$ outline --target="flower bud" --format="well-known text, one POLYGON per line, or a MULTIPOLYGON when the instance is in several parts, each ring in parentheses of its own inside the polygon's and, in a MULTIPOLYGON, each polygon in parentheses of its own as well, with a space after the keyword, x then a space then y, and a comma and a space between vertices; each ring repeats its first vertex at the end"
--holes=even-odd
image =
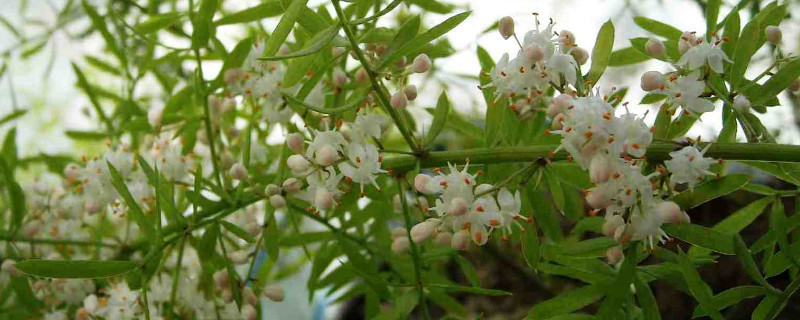
POLYGON ((541 61, 545 56, 545 52, 543 48, 539 44, 535 43, 530 43, 532 44, 525 45, 523 49, 523 53, 527 59, 537 62, 541 61))
POLYGON ((448 246, 450 245, 452 240, 453 234, 449 232, 443 231, 444 232, 440 232, 435 236, 434 241, 438 244, 444 246, 448 246))
POLYGON ((591 207, 595 209, 604 209, 610 205, 611 205, 611 201, 606 197, 602 191, 597 188, 592 188, 594 189, 589 190, 586 198, 587 204, 591 207))
POLYGON ((604 224, 602 226, 602 233, 609 237, 613 237, 616 230, 620 227, 626 224, 624 220, 620 215, 613 215, 605 220, 604 224))
POLYGON ((663 85, 663 76, 660 72, 656 71, 648 71, 641 75, 641 86, 642 90, 647 91, 651 91, 661 89, 663 85))
POLYGON ((399 91, 394 93, 391 97, 390 103, 393 108, 396 109, 401 109, 406 107, 407 103, 407 98, 403 92, 399 91))
POLYGON ((310 166, 310 163, 303 156, 299 155, 291 155, 287 160, 287 165, 293 172, 298 173, 302 173, 308 170, 310 166))
POLYGON ((547 115, 552 118, 553 117, 564 112, 569 109, 572 104, 572 97, 566 94, 561 94, 551 100, 547 110, 547 115))
POLYGON ((256 305, 258 302, 258 298, 250 287, 245 287, 242 291, 242 296, 247 303, 251 305, 256 305))
POLYGON ((688 215, 684 213, 676 203, 671 201, 665 201, 657 204, 656 205, 655 211, 661 221, 668 223, 689 223, 690 219, 688 215))
POLYGON ((574 47, 571 52, 571 54, 579 65, 584 65, 588 60, 589 56, 589 52, 583 48, 579 47, 574 47))
POLYGON ((303 185, 303 183, 299 180, 295 178, 287 178, 283 183, 282 188, 288 193, 295 193, 300 191, 303 185))
POLYGON ((562 30, 559 35, 559 43, 563 46, 567 47, 571 47, 575 46, 576 41, 573 33, 567 30, 562 30))
POLYGON ((625 244, 629 242, 632 238, 635 231, 632 225, 622 225, 615 230, 614 234, 614 238, 617 242, 621 244, 625 244))
POLYGON ((229 277, 228 273, 226 269, 223 269, 218 271, 214 272, 213 277, 213 279, 215 283, 218 287, 227 287, 229 283, 229 277))
POLYGON ((365 83, 369 81, 369 77, 365 69, 362 67, 357 70, 355 76, 356 81, 360 83, 365 83))
POLYGON ((791 90, 789 91, 796 92, 800 90, 800 78, 795 80, 787 87, 791 90))
POLYGON ((341 47, 333 47, 331 51, 333 56, 336 57, 341 55, 345 53, 345 48, 341 47))
POLYGON ((598 155, 593 157, 590 163, 589 170, 590 178, 591 182, 595 184, 599 184, 607 181, 612 173, 613 168, 612 168, 608 157, 602 155, 598 155))
POLYGON ((291 48, 285 43, 281 45, 278 51, 278 55, 287 55, 291 53, 291 48))
POLYGON ((224 77, 224 82, 229 85, 233 84, 238 81, 244 77, 245 73, 242 69, 234 68, 236 69, 230 69, 225 72, 224 77))
POLYGON ((236 162, 235 158, 227 151, 222 154, 220 164, 222 168, 227 169, 231 168, 236 162))
POLYGON ((609 264, 615 265, 623 259, 624 255, 624 254, 620 246, 616 246, 609 248, 606 252, 606 257, 609 264))
POLYGON ((679 52, 681 55, 697 44, 697 38, 694 32, 686 31, 682 34, 682 35, 679 41, 679 52))
POLYGON ((447 213, 456 216, 461 216, 465 214, 469 211, 469 207, 467 203, 462 197, 456 197, 452 199, 449 207, 447 213))
POLYGON ((387 51, 388 50, 388 46, 383 44, 379 45, 376 45, 373 51, 377 57, 383 57, 387 51))
POLYGON ((262 290, 263 294, 269 299, 276 302, 280 302, 284 300, 285 298, 285 291, 283 287, 279 285, 268 285, 262 290))
POLYGON ((408 101, 413 101, 416 99, 417 95, 417 89, 415 85, 406 85, 402 90, 408 101))
POLYGON ((751 106, 751 103, 744 95, 740 94, 734 98, 733 105, 733 107, 739 112, 748 112, 751 106))
POLYGON ((0 267, 0 271, 10 274, 12 276, 19 276, 20 272, 16 269, 15 265, 15 261, 11 259, 5 259, 0 267))
POLYGON ((555 130, 559 130, 563 128, 563 123, 565 119, 564 113, 560 113, 554 117, 552 122, 551 123, 551 129, 555 130))
POLYGON ((242 164, 238 163, 235 163, 231 168, 229 172, 230 176, 235 180, 245 180, 248 178, 248 174, 247 170, 242 164))
POLYGON ((393 240, 401 237, 407 237, 407 230, 404 228, 398 227, 392 230, 392 238, 393 240))
POLYGON ((160 127, 162 123, 163 113, 163 109, 158 107, 154 108, 151 108, 148 112, 147 118, 149 123, 151 127, 156 128, 160 127))
POLYGON ((339 159, 339 155, 337 151, 333 147, 329 145, 325 145, 316 152, 314 160, 320 165, 326 167, 334 164, 339 159))
POLYGON ((646 42, 645 47, 645 52, 649 55, 656 58, 664 58, 666 55, 666 49, 664 44, 661 40, 651 38, 646 42))
POLYGON ((453 249, 460 250, 465 250, 469 247, 471 234, 466 230, 460 230, 453 235, 450 244, 453 249))
POLYGON ((258 314, 256 309, 251 305, 249 304, 244 304, 246 305, 242 306, 241 311, 242 317, 246 320, 255 320, 258 318, 258 314))
POLYGON ((333 195, 331 192, 324 190, 317 190, 314 200, 315 205, 318 209, 325 210, 329 209, 333 203, 333 195))
POLYGON ((405 253, 409 251, 410 245, 408 238, 404 237, 400 237, 394 239, 391 246, 391 250, 395 253, 405 253))
POLYGON ((261 232, 261 227, 258 223, 257 221, 251 221, 246 224, 245 228, 249 235, 256 236, 261 232))
POLYGON ((234 300, 232 292, 227 288, 226 288, 222 290, 221 296, 222 300, 226 303, 230 303, 234 300))
POLYGON ((427 185, 431 178, 430 176, 423 174, 419 174, 415 176, 414 181, 414 185, 416 190, 421 193, 426 194, 428 193, 427 186, 427 185))
POLYGON ((434 234, 436 227, 438 224, 429 220, 419 223, 411 228, 410 233, 411 233, 412 241, 416 243, 419 243, 424 241, 434 234))
POLYGON ((268 184, 265 189, 265 193, 267 196, 271 196, 277 194, 279 194, 281 191, 280 187, 279 187, 275 184, 268 184))
POLYGON ((340 88, 341 88, 346 84, 347 80, 347 75, 339 68, 338 68, 334 70, 332 80, 333 78, 333 83, 335 87, 340 88))
POLYGON ((510 16, 506 16, 502 18, 501 18, 498 24, 498 28, 499 32, 503 38, 503 39, 507 39, 511 37, 515 33, 514 28, 514 20, 510 16))
POLYGON ((410 68, 412 72, 417 73, 423 73, 427 72, 430 68, 431 64, 431 61, 427 54, 422 53, 417 56, 414 60, 410 68))
POLYGON ((231 262, 234 264, 239 265, 247 263, 249 260, 249 256, 248 252, 242 251, 233 251, 235 252, 231 252, 229 257, 231 262))
POLYGON ((279 194, 275 194, 269 197, 269 202, 272 207, 278 209, 278 208, 282 208, 286 206, 286 201, 284 197, 279 194))
POLYGON ((292 133, 287 136, 286 141, 287 145, 289 149, 296 153, 300 153, 303 151, 303 147, 304 139, 301 133, 292 133))
POLYGON ((781 29, 777 26, 767 26, 765 30, 766 40, 773 45, 779 45, 782 39, 782 33, 781 29))

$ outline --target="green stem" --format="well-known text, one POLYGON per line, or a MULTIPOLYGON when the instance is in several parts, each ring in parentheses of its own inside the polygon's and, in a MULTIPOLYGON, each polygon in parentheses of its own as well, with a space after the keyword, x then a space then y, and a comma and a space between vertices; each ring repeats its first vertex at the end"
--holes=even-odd
MULTIPOLYGON (((471 164, 490 164, 533 161, 542 158, 548 158, 554 161, 566 160, 568 154, 564 151, 552 153, 560 145, 534 145, 536 146, 517 147, 481 148, 461 150, 431 152, 419 157, 411 155, 398 155, 384 158, 382 163, 384 168, 402 172, 414 169, 418 161, 422 168, 438 167, 449 163, 462 164, 468 159, 471 164)), ((800 162, 800 146, 792 145, 768 143, 712 143, 705 155, 709 157, 730 160, 741 160, 787 162, 800 162)), ((682 147, 670 143, 655 142, 649 146, 646 154, 647 160, 661 161, 670 159, 669 153, 682 147)), ((701 143, 698 147, 703 148, 708 143, 701 143)))
POLYGON ((406 142, 412 150, 418 150, 420 146, 417 144, 413 135, 401 120, 398 112, 391 107, 390 99, 386 90, 379 81, 377 73, 372 68, 366 56, 357 43, 356 38, 346 17, 340 5, 339 0, 332 0, 333 5, 337 14, 342 23, 342 27, 354 53, 369 77, 372 88, 385 112, 390 115, 406 142))
POLYGON ((404 196, 403 184, 403 180, 398 178, 396 182, 398 186, 398 193, 400 196, 404 221, 406 228, 413 264, 416 281, 416 285, 419 290, 419 305, 424 319, 430 319, 430 315, 427 307, 423 283, 422 281, 421 270, 420 255, 416 244, 412 239, 411 232, 412 224, 410 215, 407 204, 406 197, 404 196))
POLYGON ((0 241, 17 242, 23 242, 40 244, 61 245, 93 246, 102 247, 116 248, 120 248, 121 246, 117 244, 113 243, 109 243, 101 241, 92 241, 70 240, 66 239, 62 240, 58 239, 38 238, 28 238, 15 236, 7 234, 0 234, 0 241))
MULTIPOLYGON (((183 255, 184 250, 186 241, 186 236, 183 236, 179 245, 177 261, 173 275, 172 281, 172 285, 170 297, 170 302, 169 307, 174 310, 179 280, 178 282, 182 263, 183 255)), ((172 312, 167 314, 169 314, 171 319, 172 312)))

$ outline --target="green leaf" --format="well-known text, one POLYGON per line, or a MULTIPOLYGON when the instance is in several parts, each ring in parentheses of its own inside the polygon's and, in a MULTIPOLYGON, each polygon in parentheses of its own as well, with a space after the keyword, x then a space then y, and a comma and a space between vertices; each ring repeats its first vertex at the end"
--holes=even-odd
POLYGON ((32 276, 51 278, 106 278, 120 276, 132 271, 140 265, 136 261, 94 260, 44 260, 32 259, 20 261, 15 264, 16 269, 32 276))
POLYGON ((378 12, 371 16, 360 19, 349 21, 350 25, 356 25, 376 20, 380 17, 388 13, 403 2, 405 0, 394 0, 385 7, 378 12))
POLYGON ((435 0, 405 0, 407 3, 416 5, 425 11, 441 14, 446 14, 452 11, 455 7, 454 5, 440 2, 435 0))
POLYGON ((752 256, 752 254, 742 239, 740 235, 736 234, 734 237, 734 247, 737 258, 739 259, 746 274, 757 283, 763 287, 768 288, 773 288, 765 279, 758 268, 755 261, 752 256))
POLYGON ((740 18, 739 14, 738 9, 733 9, 728 15, 725 22, 723 34, 723 38, 727 38, 729 40, 722 43, 722 48, 725 53, 729 58, 733 57, 735 53, 734 51, 738 42, 740 30, 740 18))
POLYGON ((477 272, 469 261, 457 253, 454 257, 461 269, 464 274, 470 282, 473 287, 480 287, 480 280, 479 276, 477 272))
POLYGON ((766 197, 752 202, 743 208, 731 214, 715 225, 712 229, 725 234, 737 234, 754 221, 764 210, 769 203, 774 199, 766 197))
MULTIPOLYGON (((724 291, 717 295, 713 298, 717 306, 723 309, 727 307, 735 305, 743 300, 758 297, 766 294, 767 290, 762 287, 756 286, 739 286, 724 291)), ((694 318, 701 317, 709 315, 701 306, 696 306, 693 316, 694 318)))
POLYGON ((665 23, 640 16, 636 16, 638 17, 634 17, 634 22, 643 29, 648 31, 654 34, 670 39, 675 40, 681 37, 683 33, 681 30, 674 27, 665 23))
POLYGON ((380 69, 397 60, 401 57, 414 53, 416 51, 424 45, 429 43, 448 32, 457 26, 467 18, 471 12, 464 12, 453 16, 441 23, 418 35, 412 40, 407 42, 401 47, 395 51, 389 54, 383 59, 378 67, 380 69))
POLYGON ((193 29, 191 37, 191 47, 194 49, 204 48, 207 44, 215 27, 212 22, 214 14, 219 6, 218 0, 201 0, 198 11, 194 16, 194 21, 192 21, 193 29))
POLYGON ((216 244, 219 237, 220 229, 220 224, 213 224, 206 228, 202 236, 196 246, 196 250, 201 261, 207 261, 216 254, 216 244))
POLYGON ((564 292, 549 300, 535 304, 528 314, 526 319, 536 320, 543 319, 550 319, 556 316, 567 314, 580 309, 598 300, 603 296, 604 292, 603 286, 599 285, 589 285, 573 290, 564 292))
POLYGON ((91 21, 94 28, 100 32, 108 48, 119 60, 120 64, 124 66, 127 65, 127 58, 121 49, 120 49, 115 36, 110 33, 106 24, 104 17, 99 15, 96 9, 86 0, 82 0, 82 4, 84 11, 91 21))
POLYGON ((13 230, 17 230, 22 224, 22 222, 27 212, 25 207, 26 205, 24 192, 19 184, 14 180, 14 172, 2 157, 0 157, 0 178, 2 178, 3 184, 5 187, 11 207, 12 221, 11 225, 13 230))
POLYGON ((715 320, 724 319, 724 317, 719 313, 719 309, 713 298, 713 294, 710 287, 703 281, 692 263, 679 247, 678 264, 685 281, 691 293, 703 308, 708 312, 710 317, 715 320))
POLYGON ((101 105, 95 93, 93 87, 89 83, 85 76, 79 67, 74 63, 72 63, 73 71, 75 72, 77 79, 77 86, 84 91, 84 93, 88 96, 90 101, 92 105, 99 117, 107 126, 109 131, 112 131, 113 129, 110 121, 103 110, 101 105))
MULTIPOLYGON (((651 104, 666 99, 667 96, 663 94, 652 93, 648 93, 640 100, 639 104, 651 104)), ((670 118, 668 113, 666 119, 669 120, 670 118)))
POLYGON ((280 15, 283 11, 283 7, 279 0, 269 0, 257 5, 225 16, 215 21, 214 24, 218 26, 222 25, 246 23, 280 15))
POLYGON ((392 40, 388 45, 387 49, 387 53, 390 54, 396 51, 407 43, 414 39, 414 37, 418 34, 421 21, 420 16, 416 15, 411 17, 402 24, 395 34, 392 40))
POLYGON ((692 190, 686 190, 670 198, 670 200, 675 202, 680 206, 682 210, 688 210, 709 201, 726 195, 742 188, 750 181, 750 177, 745 174, 733 174, 717 179, 713 179, 697 186, 692 190))
POLYGON ((548 184, 548 189, 553 200, 557 208, 562 215, 564 214, 565 202, 566 202, 565 198, 564 191, 555 173, 550 168, 546 168, 544 172, 545 172, 545 179, 548 184))
POLYGON ((650 60, 651 57, 643 53, 637 49, 633 47, 629 47, 614 51, 613 51, 610 56, 608 65, 609 67, 624 66, 638 63, 650 60))
POLYGON ((256 240, 248 233, 240 227, 232 223, 225 220, 220 220, 221 225, 227 230, 235 235, 241 239, 249 243, 254 243, 256 240))
POLYGON ((259 60, 275 61, 279 60, 283 60, 306 56, 319 52, 329 44, 338 33, 339 25, 337 24, 329 27, 321 32, 316 34, 301 50, 285 55, 272 56, 259 58, 259 60))
POLYGON ((527 265, 533 269, 533 270, 537 270, 538 268, 540 257, 540 249, 539 238, 537 232, 536 227, 532 225, 532 226, 524 231, 522 231, 520 236, 522 248, 523 256, 527 265))
POLYGON ((437 288, 452 292, 461 292, 475 294, 493 296, 509 296, 513 294, 505 291, 497 290, 487 289, 476 287, 472 287, 455 285, 451 285, 430 283, 426 285, 431 288, 437 288))
POLYGON ((447 96, 446 91, 442 91, 438 99, 431 126, 428 133, 425 138, 424 142, 424 146, 430 146, 435 140, 435 139, 444 127, 447 121, 448 115, 450 112, 450 103, 447 96))
POLYGON ((662 229, 669 235, 682 240, 691 244, 724 254, 731 255, 735 254, 735 250, 733 244, 733 236, 724 234, 695 224, 663 224, 662 229))
POLYGON ((137 201, 133 197, 126 185, 124 179, 114 166, 109 162, 107 160, 107 164, 111 178, 111 182, 117 191, 124 200, 126 205, 128 206, 128 214, 137 224, 147 239, 155 239, 155 233, 154 226, 142 210, 137 201))
POLYGON ((8 21, 5 17, 1 16, 0 17, 0 25, 1 25, 10 32, 18 39, 20 40, 24 39, 23 35, 21 34, 19 30, 8 21))
POLYGON ((263 57, 274 56, 280 47, 284 42, 293 28, 295 23, 305 8, 308 0, 293 0, 282 16, 278 24, 273 31, 271 35, 267 40, 264 46, 263 57))
MULTIPOLYGON (((44 306, 43 302, 37 299, 32 290, 27 277, 20 275, 18 276, 10 276, 10 286, 12 287, 15 294, 15 298, 19 300, 22 304, 30 310, 37 310, 44 306)), ((14 265, 18 268, 18 263, 14 265)))
POLYGON ((174 24, 178 24, 182 22, 182 18, 184 17, 184 13, 180 12, 170 12, 166 13, 155 15, 150 16, 147 20, 135 26, 136 32, 143 34, 147 34, 155 32, 174 24))
POLYGON ((736 140, 736 136, 738 129, 738 124, 735 116, 731 115, 727 117, 724 123, 723 128, 720 132, 717 141, 723 143, 734 143, 736 140))
POLYGON ((640 248, 637 244, 629 248, 618 274, 612 285, 606 287, 606 296, 597 314, 602 319, 609 319, 613 318, 613 314, 619 311, 626 299, 631 293, 630 287, 636 276, 636 265, 638 262, 637 255, 640 248))
POLYGON ((16 140, 17 135, 16 132, 16 127, 12 127, 6 134, 5 138, 3 139, 2 146, 0 146, 0 158, 3 158, 10 169, 12 170, 17 167, 18 155, 16 140))
POLYGON ((705 12, 707 28, 706 33, 706 40, 710 41, 713 34, 715 34, 717 30, 716 31, 717 21, 718 17, 722 0, 708 0, 706 4, 706 12, 705 12))
POLYGON ((104 132, 90 131, 86 131, 68 130, 64 132, 66 136, 74 140, 100 141, 107 139, 110 137, 108 133, 104 132))
POLYGON ((758 42, 761 36, 762 29, 757 20, 752 20, 747 23, 742 31, 737 43, 732 59, 733 63, 731 66, 728 79, 731 85, 731 90, 738 90, 743 79, 752 57, 761 46, 758 42))
POLYGON ((659 310, 657 302, 650 288, 647 283, 643 281, 637 276, 634 280, 634 285, 636 292, 637 299, 642 310, 643 315, 643 319, 654 320, 661 320, 661 316, 659 310))
POLYGON ((0 117, 0 126, 1 126, 6 123, 10 122, 23 116, 27 113, 27 110, 16 110, 2 117, 0 117))
POLYGON ((596 39, 595 45, 592 51, 591 57, 592 63, 589 71, 584 78, 585 82, 596 84, 604 72, 609 63, 611 56, 614 40, 614 27, 611 21, 609 20, 601 26, 596 39))
POLYGON ((800 77, 800 58, 796 58, 785 64, 763 84, 758 94, 749 96, 748 97, 753 105, 761 105, 776 96, 790 85, 794 81, 800 77))

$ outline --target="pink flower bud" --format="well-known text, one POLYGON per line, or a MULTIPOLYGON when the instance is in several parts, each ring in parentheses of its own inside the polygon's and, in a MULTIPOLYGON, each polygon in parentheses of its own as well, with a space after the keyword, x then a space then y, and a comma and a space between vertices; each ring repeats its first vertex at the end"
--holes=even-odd
POLYGON ((225 303, 230 303, 234 300, 232 292, 227 288, 226 288, 222 290, 221 297, 225 303))
POLYGON ((612 173, 613 169, 609 160, 608 157, 602 155, 598 155, 593 157, 590 163, 589 171, 591 183, 599 184, 607 181, 612 173))
POLYGON ((394 93, 391 97, 390 103, 393 108, 396 109, 401 109, 406 107, 407 103, 407 98, 403 92, 399 91, 394 93))
POLYGON ((561 94, 551 100, 547 110, 547 115, 552 118, 553 117, 564 112, 569 109, 572 104, 573 98, 566 94, 561 94))
POLYGON ((589 56, 589 52, 583 48, 579 47, 574 47, 571 52, 571 54, 579 65, 584 65, 588 60, 589 56))
POLYGON ((287 145, 291 151, 295 152, 296 153, 301 153, 303 150, 304 139, 301 133, 292 133, 287 136, 286 141, 287 145))
POLYGON ((324 190, 317 190, 314 200, 315 206, 316 207, 321 210, 327 210, 332 206, 333 202, 333 195, 331 192, 324 190))
POLYGON ((745 113, 749 111, 751 104, 749 100, 744 96, 744 95, 740 94, 735 97, 733 102, 733 106, 737 111, 745 113))
POLYGON ((563 46, 567 47, 571 47, 575 46, 576 42, 576 41, 575 37, 573 33, 567 30, 562 30, 559 34, 559 43, 563 46))
POLYGON ((287 160, 287 165, 293 172, 300 173, 307 171, 309 168, 310 164, 303 156, 299 155, 291 155, 287 160))
POLYGON ((251 305, 256 305, 258 302, 258 298, 250 287, 245 287, 242 291, 242 296, 247 303, 251 305))
POLYGON ((450 245, 452 240, 453 234, 449 232, 443 231, 444 232, 440 232, 435 236, 434 241, 438 244, 444 246, 448 246, 450 245))
POLYGON ((333 83, 336 87, 341 88, 346 84, 348 78, 347 77, 346 73, 345 73, 339 68, 338 68, 334 70, 333 75, 333 83))
POLYGON ((255 320, 258 318, 258 314, 256 309, 251 305, 249 304, 244 304, 246 305, 242 306, 241 312, 242 316, 245 320, 255 320))
POLYGON ((663 85, 663 76, 660 72, 656 71, 648 71, 641 75, 641 86, 642 90, 647 91, 651 91, 661 89, 663 85))
POLYGON ((158 128, 161 126, 162 122, 162 115, 163 109, 158 107, 154 108, 153 108, 148 111, 148 122, 150 126, 154 128, 158 128))
POLYGON ((415 243, 419 243, 424 241, 434 234, 436 226, 439 225, 435 222, 431 222, 426 220, 426 221, 419 223, 411 228, 411 235, 412 239, 415 243))
POLYGON ((611 200, 606 197, 604 193, 597 188, 593 188, 587 193, 586 198, 587 204, 593 208, 598 209, 603 209, 611 205, 611 200))
POLYGON ((779 45, 782 39, 782 32, 780 28, 776 26, 767 26, 765 30, 766 40, 773 45, 779 45))
POLYGON ((249 256, 248 252, 242 251, 235 251, 230 253, 229 257, 231 262, 236 265, 240 265, 249 262, 249 256))
POLYGON ((325 145, 316 152, 314 160, 319 164, 326 167, 332 165, 339 159, 339 155, 337 151, 333 147, 329 145, 325 145))
POLYGON ((222 154, 220 164, 222 168, 227 169, 231 168, 236 162, 232 155, 228 152, 227 151, 222 154))
POLYGON ((285 298, 285 291, 283 287, 278 285, 269 285, 265 287, 264 287, 262 291, 263 294, 269 299, 276 302, 282 302, 285 298))
POLYGON ((409 241, 407 237, 399 237, 394 239, 391 246, 391 250, 395 253, 404 253, 409 251, 410 245, 409 241))
POLYGON ((369 77, 365 69, 362 67, 357 70, 355 76, 356 81, 360 83, 365 83, 369 81, 369 77))
POLYGON ((417 95, 417 89, 415 85, 406 85, 402 90, 408 101, 413 101, 416 99, 417 95))
POLYGON ((427 185, 431 178, 430 176, 423 174, 417 174, 414 179, 414 183, 415 189, 419 192, 424 194, 428 194, 427 185))
POLYGON ((602 226, 602 230, 603 234, 609 237, 613 237, 617 229, 625 224, 624 219, 619 215, 614 215, 606 219, 606 220, 602 226))
POLYGON ((666 49, 664 44, 661 40, 651 38, 646 42, 645 47, 645 52, 649 55, 656 58, 664 58, 666 55, 666 49))
POLYGON ((424 54, 419 54, 414 60, 410 68, 415 73, 423 73, 427 72, 430 68, 431 64, 431 61, 427 54, 422 53, 424 54))
POLYGON ((242 69, 232 69, 226 70, 225 74, 224 75, 224 80, 226 84, 230 85, 235 83, 239 81, 244 77, 245 73, 242 69))
POLYGON ((235 180, 245 180, 248 178, 248 174, 247 170, 242 164, 238 163, 235 163, 231 168, 229 172, 230 176, 235 180))
POLYGON ((300 191, 303 185, 303 183, 297 179, 295 178, 289 178, 284 181, 284 182, 282 186, 284 190, 288 193, 295 193, 300 191))
POLYGON ((279 194, 281 191, 280 187, 279 187, 275 184, 268 184, 265 189, 265 193, 267 196, 271 196, 277 194, 279 194))
POLYGON ((278 194, 273 195, 269 197, 269 202, 272 207, 278 209, 278 208, 282 208, 286 206, 286 201, 284 197, 278 194))
POLYGON ((407 237, 407 230, 404 228, 396 227, 398 228, 393 229, 392 234, 392 238, 393 240, 401 237, 407 237))
POLYGON ((800 79, 796 79, 790 84, 788 88, 793 92, 796 92, 800 90, 800 79))
POLYGON ((501 18, 498 24, 498 28, 499 32, 504 39, 507 39, 511 37, 515 33, 514 28, 514 20, 510 16, 506 16, 502 18, 501 18))
POLYGON ((620 246, 616 246, 609 248, 606 252, 606 256, 608 263, 614 265, 621 261, 623 259, 624 255, 624 254, 620 246))
POLYGON ((12 276, 19 276, 20 272, 16 269, 15 265, 15 261, 11 259, 5 259, 0 267, 0 271, 10 274, 12 276))
POLYGON ((467 230, 460 230, 453 235, 451 241, 451 247, 456 250, 465 250, 469 247, 471 235, 467 230))
POLYGON ((332 55, 335 57, 339 56, 345 53, 345 48, 341 47, 333 47, 331 53, 332 51, 332 55))
POLYGON ((655 211, 661 221, 669 223, 674 223, 678 224, 683 223, 689 223, 690 219, 688 215, 684 213, 676 203, 671 201, 666 201, 656 204, 655 211))
POLYGON ((229 283, 229 277, 228 273, 226 269, 223 269, 218 271, 214 272, 213 277, 213 279, 215 283, 218 287, 227 287, 229 283))
POLYGON ((465 214, 469 211, 469 206, 466 201, 462 198, 461 197, 457 197, 452 199, 449 207, 447 212, 452 215, 457 216, 461 216, 465 214))
POLYGON ((257 221, 251 221, 246 224, 246 230, 250 235, 255 236, 261 233, 261 226, 259 225, 257 221))
POLYGON ((682 35, 679 41, 679 53, 682 54, 689 50, 691 48, 697 45, 697 38, 694 32, 686 31, 682 34, 682 35))

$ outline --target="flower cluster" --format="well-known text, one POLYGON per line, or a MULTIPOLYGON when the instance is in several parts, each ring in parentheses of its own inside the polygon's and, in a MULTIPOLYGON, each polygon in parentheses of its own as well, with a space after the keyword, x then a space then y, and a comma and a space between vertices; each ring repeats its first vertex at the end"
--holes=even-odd
MULTIPOLYGON (((416 243, 422 242, 430 238, 435 238, 437 243, 451 246, 455 249, 464 250, 469 246, 470 238, 476 245, 482 245, 487 242, 492 231, 500 228, 504 234, 503 239, 507 239, 505 235, 511 232, 513 224, 523 229, 519 221, 528 219, 519 214, 521 207, 521 199, 519 189, 513 194, 507 188, 496 188, 489 184, 477 184, 477 175, 468 173, 468 163, 460 170, 453 165, 449 165, 449 173, 446 174, 438 170, 436 176, 431 176, 424 174, 417 175, 414 180, 415 189, 420 193, 436 197, 435 206, 431 208, 438 216, 428 219, 414 226, 410 231, 412 240, 416 243)), ((394 238, 393 248, 397 251, 403 251, 407 246, 407 237, 400 236, 394 238)))

